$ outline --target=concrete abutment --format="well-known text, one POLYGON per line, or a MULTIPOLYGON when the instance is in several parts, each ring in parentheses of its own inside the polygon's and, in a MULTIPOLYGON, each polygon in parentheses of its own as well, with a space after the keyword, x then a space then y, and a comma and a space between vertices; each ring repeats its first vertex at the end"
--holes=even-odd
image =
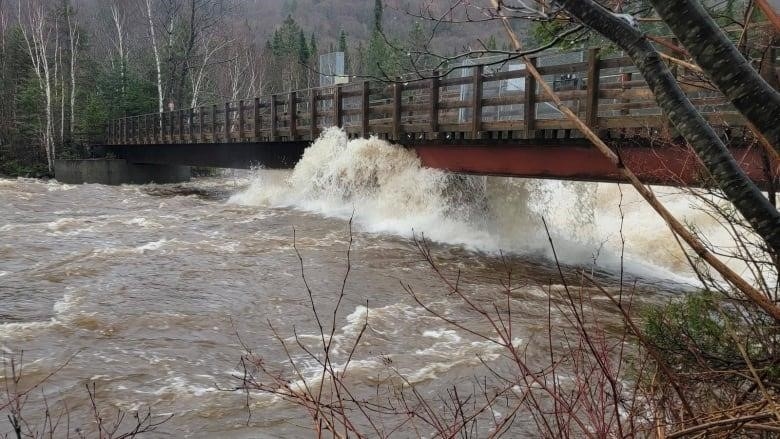
POLYGON ((190 180, 191 173, 190 166, 157 164, 142 164, 130 163, 123 159, 75 159, 71 160, 54 160, 55 179, 62 183, 73 184, 93 183, 108 185, 135 184, 143 184, 156 183, 160 184, 185 182, 190 180))

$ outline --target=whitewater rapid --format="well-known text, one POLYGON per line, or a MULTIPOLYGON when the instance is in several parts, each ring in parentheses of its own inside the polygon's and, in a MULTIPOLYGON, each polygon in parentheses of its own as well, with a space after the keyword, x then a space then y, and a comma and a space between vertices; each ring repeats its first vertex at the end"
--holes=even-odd
MULTIPOLYGON (((254 172, 247 187, 230 198, 231 203, 248 206, 293 208, 341 219, 351 218, 365 232, 394 234, 402 237, 423 236, 432 241, 461 246, 473 251, 492 253, 505 252, 553 257, 543 219, 547 223, 558 259, 567 264, 589 265, 608 270, 619 270, 622 252, 624 267, 631 273, 693 283, 687 260, 665 224, 629 185, 459 175, 423 167, 414 151, 375 138, 349 140, 343 130, 328 129, 307 150, 293 171, 272 171, 259 169, 254 172)), ((694 224, 716 242, 728 242, 728 236, 708 215, 697 208, 696 201, 679 189, 656 187, 655 192, 681 219, 694 224)))

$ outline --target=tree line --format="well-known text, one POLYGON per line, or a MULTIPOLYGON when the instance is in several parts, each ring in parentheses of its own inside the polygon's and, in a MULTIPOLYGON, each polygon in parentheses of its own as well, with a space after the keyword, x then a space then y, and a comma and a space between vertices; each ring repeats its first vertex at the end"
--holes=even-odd
MULTIPOLYGON (((88 0, 0 0, 0 174, 51 175, 54 159, 85 154, 83 147, 103 137, 107 120, 128 115, 199 106, 215 102, 231 101, 314 86, 319 83, 319 56, 325 52, 344 51, 347 75, 394 75, 402 71, 402 48, 409 45, 408 39, 389 40, 382 32, 382 1, 375 1, 372 37, 367 41, 353 41, 344 30, 322 45, 316 31, 303 28, 290 13, 266 41, 257 41, 258 28, 242 16, 246 0, 113 0, 94 3, 88 0)), ((412 36, 421 36, 419 24, 412 36)))

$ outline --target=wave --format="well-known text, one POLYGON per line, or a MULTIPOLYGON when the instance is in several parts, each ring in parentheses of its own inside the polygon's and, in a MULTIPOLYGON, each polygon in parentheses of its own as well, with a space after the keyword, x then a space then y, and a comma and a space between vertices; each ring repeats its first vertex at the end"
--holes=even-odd
MULTIPOLYGON (((376 138, 349 140, 341 129, 327 129, 308 149, 293 171, 256 170, 247 187, 231 196, 229 202, 243 205, 273 207, 290 207, 338 218, 353 218, 362 231, 393 234, 408 237, 415 233, 437 242, 459 245, 471 250, 492 253, 505 252, 553 256, 542 218, 546 221, 560 260, 570 264, 592 264, 604 269, 617 270, 624 262, 628 271, 641 276, 662 277, 678 281, 691 281, 684 256, 663 222, 629 186, 621 185, 462 175, 423 167, 414 151, 376 138), (623 239, 626 244, 626 258, 621 257, 623 239)), ((675 212, 716 234, 724 235, 705 214, 691 207, 692 200, 678 189, 653 188, 675 212)))

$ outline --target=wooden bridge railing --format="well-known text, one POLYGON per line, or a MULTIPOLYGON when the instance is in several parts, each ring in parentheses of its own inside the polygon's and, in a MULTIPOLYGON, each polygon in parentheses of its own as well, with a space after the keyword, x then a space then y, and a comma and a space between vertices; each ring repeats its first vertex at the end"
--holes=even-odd
MULTIPOLYGON (((108 128, 108 144, 214 143, 313 140, 325 127, 340 126, 352 137, 375 135, 395 141, 447 138, 454 139, 576 137, 580 135, 571 123, 561 115, 521 64, 517 70, 497 71, 492 66, 476 65, 450 75, 406 83, 351 82, 347 84, 303 90, 217 105, 127 117, 112 121, 108 128)), ((595 129, 614 132, 616 136, 650 135, 669 128, 647 86, 628 57, 600 58, 598 49, 590 49, 583 61, 556 63, 554 59, 543 57, 531 59, 564 101, 595 129)), ((681 82, 694 103, 713 124, 728 126, 743 125, 742 119, 719 93, 708 88, 693 75, 687 78, 686 72, 676 72, 687 80, 681 82)))

